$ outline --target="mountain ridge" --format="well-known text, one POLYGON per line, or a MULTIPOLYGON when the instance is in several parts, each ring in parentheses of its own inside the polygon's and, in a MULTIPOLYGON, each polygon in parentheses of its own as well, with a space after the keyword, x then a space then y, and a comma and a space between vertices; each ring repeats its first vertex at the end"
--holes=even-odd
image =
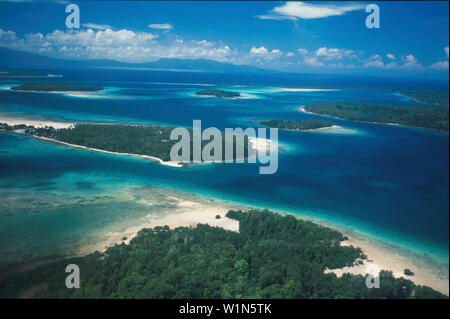
POLYGON ((192 59, 162 58, 151 62, 137 63, 133 63, 104 59, 72 60, 67 60, 49 57, 40 54, 0 47, 0 67, 6 68, 33 67, 46 67, 69 68, 75 65, 79 67, 130 68, 180 70, 187 71, 211 72, 230 73, 238 73, 242 72, 251 73, 281 73, 278 71, 265 69, 247 65, 237 65, 225 62, 221 62, 205 59, 192 59))

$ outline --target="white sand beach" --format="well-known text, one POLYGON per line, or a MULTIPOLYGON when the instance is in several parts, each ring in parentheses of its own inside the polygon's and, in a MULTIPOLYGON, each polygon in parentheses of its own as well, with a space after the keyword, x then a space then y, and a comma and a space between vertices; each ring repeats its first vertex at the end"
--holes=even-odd
POLYGON ((418 285, 428 286, 444 294, 449 295, 449 284, 448 269, 440 271, 437 267, 429 267, 434 265, 429 265, 433 261, 420 258, 414 254, 396 248, 384 243, 379 242, 367 237, 345 234, 349 238, 340 245, 349 246, 360 247, 367 258, 362 265, 355 265, 351 267, 346 267, 332 270, 326 269, 326 273, 334 273, 339 277, 346 273, 365 275, 369 274, 375 269, 392 271, 396 278, 402 277, 411 281, 418 285), (405 269, 409 269, 415 274, 412 276, 407 276, 403 273, 405 269))
MULTIPOLYGON (((174 167, 183 167, 183 165, 177 162, 171 161, 164 161, 160 158, 148 155, 142 155, 138 154, 126 153, 115 152, 93 148, 69 143, 49 138, 34 135, 30 135, 31 137, 52 142, 67 146, 79 148, 88 150, 110 154, 134 157, 156 161, 163 165, 174 167)), ((54 121, 33 119, 16 117, 11 117, 5 116, 0 114, 0 123, 4 123, 10 125, 10 126, 23 124, 28 126, 41 127, 53 127, 57 129, 64 128, 68 128, 73 127, 76 123, 62 122, 58 122, 54 121)), ((16 131, 17 133, 21 133, 20 131, 16 131)))
POLYGON ((132 238, 136 236, 141 229, 167 225, 172 229, 179 227, 194 227, 199 224, 206 224, 217 227, 221 227, 227 230, 239 232, 239 221, 225 217, 226 213, 231 209, 237 209, 237 206, 231 205, 216 204, 211 202, 205 202, 196 200, 194 201, 187 199, 183 196, 172 195, 168 195, 167 198, 176 202, 176 207, 168 212, 158 215, 149 214, 146 221, 138 225, 130 227, 122 231, 112 231, 107 234, 107 240, 84 246, 80 249, 78 255, 82 256, 95 251, 103 251, 107 248, 116 244, 124 243, 128 244, 132 238), (221 218, 215 218, 218 214, 221 218))
POLYGON ((49 120, 39 119, 26 118, 18 116, 13 116, 0 113, 0 123, 4 123, 10 125, 10 126, 24 124, 28 126, 33 126, 37 128, 44 127, 53 127, 57 129, 64 128, 69 128, 74 126, 74 123, 66 122, 61 122, 53 121, 49 120))

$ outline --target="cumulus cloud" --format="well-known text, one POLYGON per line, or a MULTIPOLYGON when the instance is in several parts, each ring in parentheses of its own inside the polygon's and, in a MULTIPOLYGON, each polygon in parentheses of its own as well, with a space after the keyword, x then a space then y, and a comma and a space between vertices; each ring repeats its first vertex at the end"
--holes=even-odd
POLYGON ((349 57, 353 55, 353 51, 351 50, 332 48, 322 47, 318 49, 317 49, 315 53, 316 57, 322 57, 327 60, 337 60, 341 59, 345 57, 349 57))
MULTIPOLYGON (((449 61, 441 61, 434 63, 430 66, 432 69, 439 70, 448 70, 449 68, 449 61)), ((449 48, 448 46, 444 48, 445 54, 446 52, 447 60, 449 57, 449 48)))
POLYGON ((308 53, 309 53, 307 49, 301 48, 300 47, 297 51, 302 55, 308 55, 308 53))
POLYGON ((85 23, 81 29, 73 30, 57 30, 47 33, 31 33, 20 36, 13 31, 0 29, 0 47, 36 53, 52 57, 71 60, 90 59, 107 59, 134 63, 155 61, 161 58, 204 59, 237 64, 246 64, 268 68, 281 69, 292 71, 306 71, 310 68, 346 68, 359 69, 370 68, 404 70, 422 70, 437 71, 448 70, 448 47, 444 48, 447 57, 446 61, 439 61, 425 68, 413 54, 397 57, 390 53, 381 55, 377 54, 368 55, 362 51, 322 46, 318 48, 300 48, 295 51, 283 52, 279 49, 262 46, 250 46, 240 49, 232 49, 227 45, 221 42, 214 42, 206 39, 186 40, 171 33, 163 33, 159 35, 151 32, 135 31, 126 29, 114 30, 110 26, 85 23))
POLYGON ((368 67, 375 67, 380 68, 385 66, 384 62, 382 61, 382 57, 378 54, 373 54, 375 55, 371 55, 368 61, 364 63, 363 67, 367 68, 368 67))
POLYGON ((305 64, 309 66, 316 67, 320 67, 324 66, 324 63, 319 61, 317 57, 306 57, 304 60, 305 64))
POLYGON ((82 26, 88 28, 99 30, 113 29, 108 25, 100 25, 92 23, 83 23, 82 26))
POLYGON ((273 8, 268 14, 256 16, 261 19, 268 19, 279 20, 288 19, 292 20, 303 19, 311 19, 324 18, 332 16, 340 16, 352 11, 364 9, 364 5, 348 3, 342 4, 322 4, 299 2, 288 2, 286 4, 273 8))
POLYGON ((430 66, 432 69, 439 70, 448 70, 449 68, 449 61, 441 61, 434 63, 430 66))
POLYGON ((173 27, 172 25, 167 23, 162 23, 164 24, 149 24, 148 27, 154 29, 170 30, 174 28, 173 27))
POLYGON ((258 47, 260 48, 252 47, 250 50, 250 55, 256 57, 257 57, 257 62, 261 62, 263 60, 272 60, 278 58, 282 56, 282 52, 278 49, 274 49, 270 51, 266 48, 264 46, 258 47))
POLYGON ((387 57, 392 60, 395 60, 396 58, 394 54, 389 53, 385 55, 387 56, 387 57))
POLYGON ((57 30, 47 34, 37 33, 26 34, 22 37, 18 37, 15 32, 0 30, 0 46, 7 47, 13 49, 43 54, 54 57, 69 59, 108 59, 127 62, 143 62, 152 61, 162 58, 202 58, 219 61, 228 61, 232 58, 230 48, 223 44, 216 45, 207 41, 184 41, 180 39, 164 42, 158 42, 158 36, 149 32, 135 32, 127 29, 117 30, 95 30, 90 29, 68 30, 63 31, 57 30))

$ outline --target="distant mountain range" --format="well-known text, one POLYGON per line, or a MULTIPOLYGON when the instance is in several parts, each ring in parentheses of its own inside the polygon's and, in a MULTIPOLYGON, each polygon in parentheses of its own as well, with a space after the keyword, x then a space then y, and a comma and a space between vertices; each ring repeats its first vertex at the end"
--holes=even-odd
POLYGON ((5 68, 47 67, 52 68, 85 67, 125 68, 140 68, 162 70, 177 70, 207 72, 230 73, 278 73, 277 71, 269 70, 246 65, 236 65, 229 63, 220 62, 204 59, 187 59, 163 58, 153 62, 141 63, 130 63, 104 59, 82 60, 67 60, 52 58, 37 54, 23 51, 13 50, 2 47, 0 50, 0 67, 5 68))

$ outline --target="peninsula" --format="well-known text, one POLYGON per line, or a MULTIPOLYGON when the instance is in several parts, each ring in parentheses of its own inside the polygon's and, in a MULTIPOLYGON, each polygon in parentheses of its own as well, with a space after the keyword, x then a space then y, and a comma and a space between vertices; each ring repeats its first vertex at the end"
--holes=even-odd
POLYGON ((427 106, 421 105, 378 105, 355 102, 334 102, 330 103, 317 103, 298 108, 299 111, 353 121, 367 122, 385 124, 394 124, 435 130, 437 131, 448 132, 449 128, 449 112, 448 107, 427 106))
POLYGON ((273 128, 277 128, 285 130, 300 131, 308 131, 320 129, 333 127, 333 124, 327 121, 316 119, 300 119, 292 121, 293 120, 288 120, 272 119, 274 120, 261 121, 260 124, 269 127, 273 128))
POLYGON ((391 271, 380 271, 380 287, 376 289, 367 289, 365 276, 348 273, 339 277, 325 270, 366 263, 367 257, 360 248, 340 245, 347 238, 338 231, 306 221, 300 220, 291 215, 281 215, 265 210, 230 210, 225 217, 239 222, 239 232, 197 223, 196 227, 178 227, 160 226, 142 229, 129 243, 123 242, 108 248, 103 252, 97 251, 86 256, 66 259, 44 265, 25 273, 13 275, 1 283, 0 298, 13 298, 25 295, 40 298, 182 298, 190 299, 271 298, 299 299, 322 298, 330 299, 441 298, 448 297, 428 287, 417 285, 405 278, 395 278, 391 271), (79 289, 67 289, 64 284, 67 274, 61 270, 71 263, 78 265, 83 271, 83 283, 79 289))
POLYGON ((28 83, 22 84, 18 86, 11 87, 11 90, 16 91, 23 91, 46 92, 65 92, 72 91, 83 92, 87 92, 98 91, 103 90, 103 87, 98 85, 77 83, 70 83, 48 82, 36 82, 32 83, 28 83))

